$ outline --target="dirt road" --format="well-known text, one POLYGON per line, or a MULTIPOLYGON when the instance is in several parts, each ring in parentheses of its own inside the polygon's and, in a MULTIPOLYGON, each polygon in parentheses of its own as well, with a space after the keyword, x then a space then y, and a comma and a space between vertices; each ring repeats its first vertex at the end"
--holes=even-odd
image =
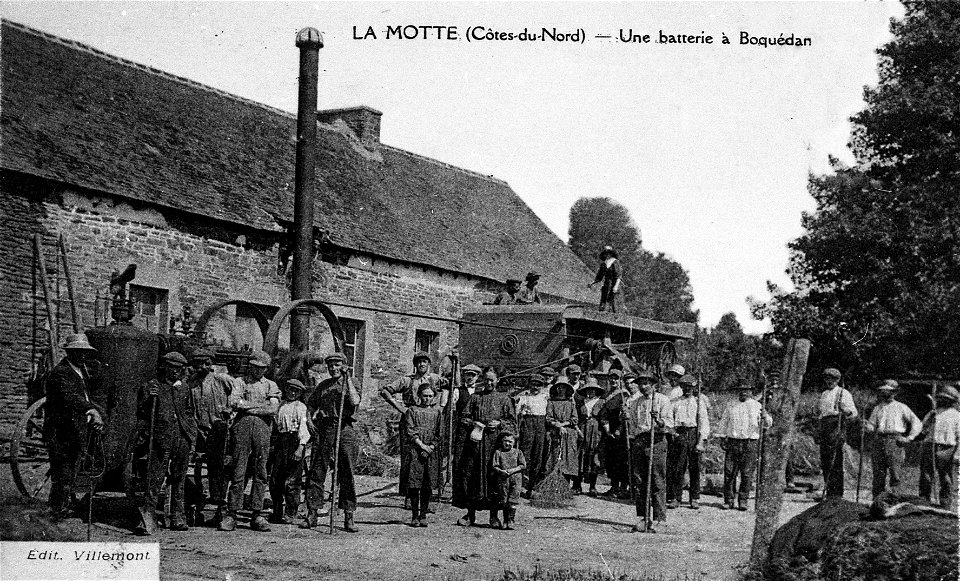
MULTIPOLYGON (((720 498, 706 496, 699 512, 685 507, 668 512, 668 522, 651 535, 628 532, 636 520, 633 507, 627 503, 580 496, 574 509, 562 510, 536 509, 525 502, 519 509, 516 531, 494 530, 484 526, 465 528, 453 524, 463 512, 447 504, 438 505, 428 528, 411 528, 405 524, 410 515, 401 509, 395 479, 359 477, 358 535, 338 530, 331 537, 324 528, 304 531, 294 526, 274 526, 270 533, 251 532, 244 517, 235 532, 225 533, 209 528, 195 528, 179 534, 165 530, 153 538, 161 543, 161 574, 163 579, 230 579, 236 581, 250 579, 487 579, 503 573, 504 569, 532 569, 538 566, 588 568, 623 573, 645 573, 672 578, 733 579, 736 566, 747 560, 755 513, 719 510, 720 498)), ((145 540, 119 528, 94 527, 93 539, 135 542, 145 540)), ((122 525, 122 518, 110 518, 110 503, 117 504, 122 499, 98 499, 96 520, 122 525)), ((811 505, 798 496, 790 496, 781 519, 786 520, 811 505)), ((70 525, 86 530, 84 524, 75 519, 70 525)))

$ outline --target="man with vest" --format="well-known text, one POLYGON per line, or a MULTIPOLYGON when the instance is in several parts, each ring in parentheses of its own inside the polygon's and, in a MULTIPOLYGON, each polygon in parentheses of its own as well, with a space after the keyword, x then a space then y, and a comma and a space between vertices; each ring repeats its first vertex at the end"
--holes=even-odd
POLYGON ((328 470, 332 470, 336 458, 338 491, 337 506, 344 511, 344 530, 353 533, 358 531, 354 521, 357 499, 354 474, 359 454, 359 441, 354 426, 355 418, 361 399, 361 394, 346 368, 344 356, 338 352, 325 357, 329 377, 321 382, 307 399, 307 414, 315 428, 312 443, 310 464, 308 468, 306 495, 307 515, 300 527, 307 529, 316 527, 318 523, 318 514, 324 503, 324 483, 328 470), (339 429, 339 454, 335 454, 338 446, 337 441, 338 425, 339 429))
POLYGON ((158 380, 152 380, 139 392, 138 415, 142 418, 141 422, 149 431, 148 437, 151 441, 146 495, 140 509, 142 520, 137 530, 140 535, 151 535, 157 531, 156 512, 158 498, 165 478, 169 474, 168 483, 171 489, 171 509, 170 530, 183 531, 189 529, 186 520, 184 490, 189 463, 198 432, 195 407, 191 388, 183 381, 187 360, 180 352, 171 352, 163 355, 158 380))
POLYGON ((265 372, 270 363, 270 357, 263 351, 254 353, 250 359, 247 373, 238 383, 229 398, 229 403, 236 415, 231 432, 233 446, 231 455, 234 462, 227 514, 217 527, 222 531, 233 531, 236 526, 236 514, 242 506, 248 463, 253 462, 253 482, 251 492, 251 514, 250 529, 256 531, 270 531, 267 519, 261 514, 267 487, 267 467, 273 419, 278 411, 281 394, 279 387, 275 382, 264 377, 265 372))

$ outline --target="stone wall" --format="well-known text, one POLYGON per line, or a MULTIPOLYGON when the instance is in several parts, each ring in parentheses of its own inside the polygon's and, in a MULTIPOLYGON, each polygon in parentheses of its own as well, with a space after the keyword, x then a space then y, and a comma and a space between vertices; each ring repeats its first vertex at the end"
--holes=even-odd
MULTIPOLYGON (((138 266, 134 284, 166 291, 170 317, 178 315, 184 306, 190 306, 195 318, 209 305, 221 299, 240 299, 269 307, 278 307, 289 301, 288 275, 278 274, 280 232, 242 230, 228 224, 215 224, 159 208, 139 207, 106 196, 42 185, 12 187, 5 180, 0 202, 5 217, 0 234, 3 300, 0 309, 5 331, 0 340, 0 429, 5 434, 27 406, 25 381, 30 369, 30 331, 32 327, 31 274, 31 233, 44 232, 50 265, 57 235, 63 234, 84 326, 103 325, 110 273, 132 263, 138 266)), ((339 316, 362 321, 362 365, 357 374, 364 386, 365 408, 379 404, 374 393, 379 385, 410 371, 416 330, 438 332, 441 354, 459 342, 457 323, 417 317, 423 315, 457 319, 466 305, 492 299, 494 289, 490 281, 366 256, 353 255, 342 265, 316 259, 314 266, 314 298, 353 305, 332 307, 339 316), (385 309, 406 314, 388 314, 373 309, 385 309)), ((319 316, 312 319, 312 348, 322 351, 332 348, 329 332, 319 316)), ((230 329, 235 309, 226 309, 212 326, 222 333, 230 329)))

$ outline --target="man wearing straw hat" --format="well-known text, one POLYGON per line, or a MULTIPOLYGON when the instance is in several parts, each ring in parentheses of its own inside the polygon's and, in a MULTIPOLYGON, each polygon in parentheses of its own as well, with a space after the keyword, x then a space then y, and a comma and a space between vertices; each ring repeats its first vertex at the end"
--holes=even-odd
POLYGON ((587 286, 591 288, 598 283, 602 283, 599 310, 617 312, 617 297, 621 291, 623 272, 617 253, 610 245, 604 247, 599 256, 601 263, 594 281, 587 286))
POLYGON ((895 380, 887 379, 877 389, 881 400, 874 408, 864 426, 864 430, 875 434, 872 450, 873 480, 872 493, 874 498, 885 491, 887 474, 889 473, 891 492, 899 493, 900 477, 905 456, 904 447, 921 433, 921 421, 908 406, 894 399, 899 386, 895 380))
POLYGON ((540 304, 542 301, 536 287, 541 277, 539 273, 533 272, 528 272, 525 278, 525 286, 518 291, 516 295, 516 304, 540 304))
POLYGON ((44 436, 48 444, 51 468, 50 475, 52 483, 49 503, 55 515, 61 517, 67 516, 74 501, 73 491, 80 455, 87 438, 87 427, 97 432, 102 431, 104 423, 102 410, 89 396, 89 378, 85 364, 97 352, 89 343, 85 334, 80 333, 68 336, 64 348, 66 355, 51 371, 47 380, 47 400, 45 406, 47 418, 44 424, 44 436))
POLYGON ((936 503, 937 499, 933 497, 934 482, 938 482, 939 502, 941 507, 956 512, 956 484, 960 462, 960 393, 955 387, 945 386, 939 390, 935 397, 935 408, 928 413, 923 422, 923 443, 921 447, 919 496, 936 503))
POLYGON ((772 417, 765 411, 760 403, 752 398, 753 388, 748 385, 741 385, 738 389, 738 401, 730 403, 724 411, 716 433, 717 437, 721 439, 721 446, 725 452, 724 467, 723 509, 734 509, 734 497, 737 497, 737 509, 743 511, 748 510, 747 504, 754 477, 761 429, 761 422, 768 428, 772 426, 772 417), (736 484, 739 476, 739 486, 736 484))
POLYGON ((682 494, 682 486, 685 474, 689 468, 689 505, 691 509, 699 509, 700 483, 700 454, 706 447, 706 442, 710 434, 710 428, 708 412, 710 405, 705 395, 697 393, 697 379, 691 375, 683 375, 679 382, 683 395, 672 403, 672 408, 676 434, 669 447, 667 505, 668 509, 678 508, 682 494))
POLYGON ((267 520, 261 513, 268 482, 267 465, 273 419, 279 407, 281 392, 276 383, 264 377, 265 372, 270 363, 270 357, 263 351, 251 355, 247 373, 230 395, 229 404, 237 414, 232 427, 233 450, 231 455, 234 463, 228 506, 228 512, 218 526, 220 531, 233 531, 236 525, 236 513, 243 506, 244 486, 248 463, 252 461, 254 465, 251 499, 252 518, 249 525, 252 531, 270 531, 267 520))
POLYGON ((344 511, 344 530, 353 533, 358 531, 354 521, 357 500, 354 473, 359 454, 359 442, 353 423, 362 397, 345 367, 345 357, 339 353, 333 353, 324 358, 330 377, 321 382, 307 400, 308 413, 316 429, 312 445, 310 465, 308 470, 306 494, 307 515, 300 528, 312 528, 318 525, 318 513, 324 502, 323 487, 327 472, 336 462, 338 491, 337 506, 344 511), (339 453, 336 455, 338 427, 339 431, 339 453))

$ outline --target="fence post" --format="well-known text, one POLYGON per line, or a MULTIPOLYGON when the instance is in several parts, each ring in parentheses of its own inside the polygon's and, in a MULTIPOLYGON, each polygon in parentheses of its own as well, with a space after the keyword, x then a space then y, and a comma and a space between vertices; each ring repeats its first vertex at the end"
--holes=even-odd
POLYGON ((757 493, 756 520, 750 559, 751 565, 759 568, 764 566, 767 559, 769 545, 777 528, 783 499, 785 472, 789 446, 793 439, 797 407, 799 402, 801 385, 806 368, 811 343, 805 339, 791 339, 788 345, 781 374, 781 389, 770 394, 767 410, 773 417, 773 426, 767 430, 763 446, 763 457, 768 460, 763 465, 757 493))

